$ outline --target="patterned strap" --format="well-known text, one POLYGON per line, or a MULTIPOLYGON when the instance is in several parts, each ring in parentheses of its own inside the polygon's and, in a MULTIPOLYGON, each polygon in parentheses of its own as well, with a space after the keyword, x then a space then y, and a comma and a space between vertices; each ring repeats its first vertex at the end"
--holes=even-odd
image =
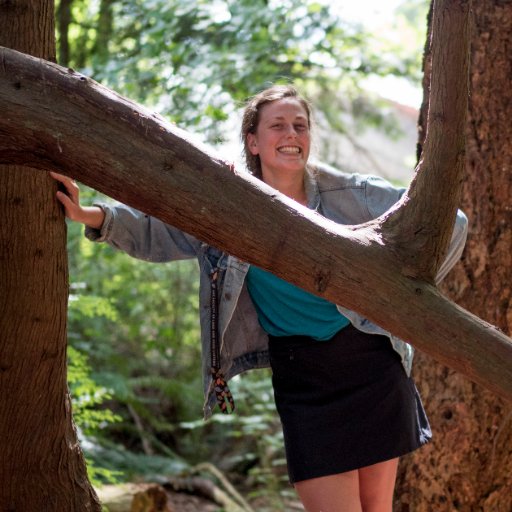
POLYGON ((217 400, 219 407, 224 414, 229 414, 233 412, 235 408, 234 400, 231 392, 226 382, 222 373, 212 368, 212 374, 214 382, 214 389, 216 394, 217 400))
POLYGON ((218 332, 218 289, 217 285, 218 273, 218 269, 216 268, 210 272, 211 288, 211 372, 218 404, 223 414, 229 414, 233 412, 235 408, 234 400, 223 374, 220 369, 220 348, 218 332))

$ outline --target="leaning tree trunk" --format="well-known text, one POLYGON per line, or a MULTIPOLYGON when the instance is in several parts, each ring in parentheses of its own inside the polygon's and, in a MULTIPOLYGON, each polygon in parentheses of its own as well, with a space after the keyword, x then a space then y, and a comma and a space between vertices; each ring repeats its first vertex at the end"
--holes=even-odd
MULTIPOLYGON (((473 2, 474 21, 472 34, 470 79, 471 91, 467 131, 467 176, 463 189, 463 208, 469 217, 470 229, 465 255, 445 284, 445 289, 452 299, 475 314, 499 327, 509 335, 512 331, 512 209, 510 205, 512 194, 512 128, 507 113, 512 112, 512 98, 510 91, 512 40, 512 3, 493 0, 473 2)), ((432 444, 404 461, 397 493, 397 511, 468 511, 509 512, 512 508, 512 409, 510 405, 423 354, 418 354, 415 364, 415 375, 435 432, 432 444)), ((430 66, 428 52, 425 61, 427 70, 430 66)))
MULTIPOLYGON (((4 167, 0 173, 0 321, 0 511, 100 511, 100 505, 87 478, 85 465, 72 421, 70 401, 66 380, 66 321, 68 286, 65 224, 54 200, 55 184, 44 174, 25 167, 4 167)), ((53 0, 26 0, 17 2, 0 2, 0 44, 51 60, 55 59, 53 0)))

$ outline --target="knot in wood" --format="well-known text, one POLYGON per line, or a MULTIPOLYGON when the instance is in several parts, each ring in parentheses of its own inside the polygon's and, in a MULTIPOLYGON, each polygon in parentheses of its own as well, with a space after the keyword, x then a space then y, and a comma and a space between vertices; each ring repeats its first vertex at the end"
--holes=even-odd
POLYGON ((323 270, 320 269, 315 272, 314 283, 315 281, 315 286, 316 290, 320 293, 323 293, 326 289, 328 285, 330 279, 330 275, 331 275, 329 271, 323 270))

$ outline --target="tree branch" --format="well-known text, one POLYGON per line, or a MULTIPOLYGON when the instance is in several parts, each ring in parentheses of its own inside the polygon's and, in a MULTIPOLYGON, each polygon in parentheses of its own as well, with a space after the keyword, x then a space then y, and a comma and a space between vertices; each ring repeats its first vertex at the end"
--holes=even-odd
POLYGON ((461 185, 464 174, 465 152, 465 132, 469 90, 468 82, 469 70, 469 14, 472 0, 435 0, 433 11, 433 28, 430 41, 432 52, 431 85, 425 146, 413 180, 407 193, 393 211, 388 213, 382 225, 383 237, 393 245, 398 257, 403 264, 403 270, 406 275, 433 283, 450 241, 451 228, 460 201, 461 185))
MULTIPOLYGON (((223 159, 191 141, 186 133, 91 80, 70 70, 6 49, 0 49, 0 162, 23 163, 37 168, 58 170, 112 197, 161 219, 237 257, 271 271, 285 279, 359 313, 379 325, 502 396, 512 398, 512 342, 501 332, 451 303, 428 283, 406 277, 396 258, 394 247, 382 239, 379 223, 355 227, 338 225, 299 205, 249 175, 234 173, 223 159)), ((403 230, 413 231, 409 218, 403 218, 403 230)))

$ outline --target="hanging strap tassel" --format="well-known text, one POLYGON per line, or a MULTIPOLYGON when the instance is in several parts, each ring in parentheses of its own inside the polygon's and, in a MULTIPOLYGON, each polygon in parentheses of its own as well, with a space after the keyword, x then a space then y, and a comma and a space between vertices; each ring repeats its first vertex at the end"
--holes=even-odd
POLYGON ((216 370, 212 368, 212 375, 214 382, 214 388, 217 398, 217 402, 222 413, 226 414, 230 414, 234 411, 235 407, 234 400, 231 392, 227 384, 223 375, 220 370, 216 370))
POLYGON ((224 414, 229 414, 233 412, 235 408, 234 400, 230 390, 220 368, 220 346, 218 332, 218 289, 217 285, 218 275, 218 269, 216 268, 210 272, 211 288, 211 372, 213 380, 214 389, 219 407, 224 414))

